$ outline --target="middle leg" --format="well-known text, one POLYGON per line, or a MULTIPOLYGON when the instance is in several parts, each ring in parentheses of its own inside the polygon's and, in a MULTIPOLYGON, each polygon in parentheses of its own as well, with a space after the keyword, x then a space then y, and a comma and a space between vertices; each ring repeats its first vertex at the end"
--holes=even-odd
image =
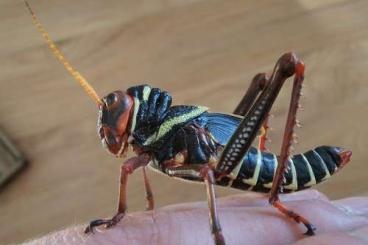
POLYGON ((194 165, 190 165, 182 166, 167 168, 166 171, 170 176, 177 177, 187 177, 200 180, 204 180, 206 187, 207 196, 209 211, 210 226, 213 237, 216 245, 225 245, 225 240, 223 236, 217 212, 216 204, 216 200, 214 188, 215 180, 214 175, 214 171, 210 164, 206 164, 202 166, 194 165))
POLYGON ((146 166, 143 166, 142 168, 144 183, 145 188, 146 206, 146 210, 153 210, 154 208, 154 199, 152 190, 146 171, 146 166))

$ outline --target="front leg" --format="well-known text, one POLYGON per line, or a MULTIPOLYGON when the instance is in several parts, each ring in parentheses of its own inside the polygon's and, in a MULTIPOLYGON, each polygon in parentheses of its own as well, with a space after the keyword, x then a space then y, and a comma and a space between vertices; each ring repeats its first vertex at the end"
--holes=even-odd
POLYGON ((127 203, 126 199, 128 175, 130 175, 137 168, 146 166, 149 162, 151 158, 148 154, 144 153, 140 155, 129 159, 121 166, 120 184, 119 193, 118 209, 116 214, 110 219, 99 219, 91 221, 90 223, 86 228, 84 232, 87 233, 93 233, 94 228, 103 225, 107 228, 109 228, 117 224, 124 216, 126 212, 127 208, 127 203))

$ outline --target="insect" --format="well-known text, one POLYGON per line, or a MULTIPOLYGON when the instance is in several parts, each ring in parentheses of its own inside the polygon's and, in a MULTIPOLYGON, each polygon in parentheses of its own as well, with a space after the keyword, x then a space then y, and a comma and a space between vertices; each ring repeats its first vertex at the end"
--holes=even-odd
POLYGON ((83 77, 64 57, 41 24, 27 2, 25 2, 32 16, 33 22, 43 36, 53 53, 79 83, 98 106, 98 134, 104 147, 115 156, 122 157, 131 145, 136 156, 126 159, 121 169, 119 200, 117 213, 110 219, 100 219, 91 221, 84 233, 92 233, 95 227, 103 225, 108 228, 117 224, 126 215, 127 205, 126 188, 129 175, 138 168, 142 168, 146 192, 148 210, 155 207, 151 188, 146 173, 146 166, 150 166, 166 175, 205 183, 210 213, 210 227, 216 244, 225 244, 216 208, 214 186, 219 185, 244 190, 269 193, 269 202, 282 213, 305 226, 307 235, 313 235, 315 228, 306 218, 288 209, 279 199, 279 194, 306 189, 328 178, 348 163, 352 153, 339 147, 329 146, 321 146, 301 154, 291 155, 290 151, 294 137, 294 128, 297 123, 296 117, 304 76, 304 63, 293 53, 286 53, 279 58, 271 75, 261 73, 255 76, 244 96, 232 114, 212 113, 204 106, 172 105, 172 98, 168 92, 145 85, 136 86, 123 90, 114 91, 101 99, 96 92, 83 77), (294 75, 289 109, 280 152, 276 154, 266 151, 267 125, 268 115, 279 92, 286 80, 294 75), (258 135, 259 139, 258 148, 251 145, 258 135))

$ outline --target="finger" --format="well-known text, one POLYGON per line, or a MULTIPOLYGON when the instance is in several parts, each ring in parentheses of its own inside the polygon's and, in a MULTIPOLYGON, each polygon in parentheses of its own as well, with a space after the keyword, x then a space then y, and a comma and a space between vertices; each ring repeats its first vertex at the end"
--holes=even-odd
MULTIPOLYGON (((204 203, 189 203, 169 206, 154 212, 143 212, 127 215, 117 226, 112 229, 100 231, 91 236, 82 235, 83 227, 68 229, 51 235, 56 244, 179 244, 213 244, 208 222, 208 209, 204 203)), ((256 196, 248 195, 238 195, 219 200, 219 214, 225 238, 228 244, 290 244, 302 238, 304 227, 288 219, 273 208, 267 205, 267 196, 257 197, 259 200, 254 203, 250 200, 256 196), (243 206, 239 204, 249 204, 243 206)), ((367 217, 347 213, 326 200, 324 196, 312 191, 283 197, 285 204, 289 207, 313 221, 318 228, 317 234, 322 234, 326 232, 349 231, 368 224, 367 217)), ((41 240, 33 244, 50 244, 41 240)))

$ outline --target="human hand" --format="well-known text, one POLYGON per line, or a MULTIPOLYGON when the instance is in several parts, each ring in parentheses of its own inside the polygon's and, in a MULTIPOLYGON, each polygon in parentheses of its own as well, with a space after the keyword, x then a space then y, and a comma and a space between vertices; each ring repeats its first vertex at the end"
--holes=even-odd
MULTIPOLYGON (((368 197, 349 198, 336 201, 330 201, 322 194, 314 190, 310 190, 279 196, 285 205, 309 219, 317 228, 315 237, 304 237, 305 227, 288 218, 269 205, 265 195, 251 192, 217 199, 218 212, 224 236, 228 245, 237 244, 295 244, 299 245, 308 244, 368 244, 368 197)), ((140 212, 129 214, 116 226, 110 229, 97 229, 95 233, 87 235, 83 233, 85 225, 80 225, 50 234, 25 244, 29 245, 38 244, 66 244, 70 245, 79 244, 91 245, 98 244, 127 244, 131 245, 148 244, 214 244, 209 227, 207 203, 203 202, 172 205, 152 211, 140 212)))

